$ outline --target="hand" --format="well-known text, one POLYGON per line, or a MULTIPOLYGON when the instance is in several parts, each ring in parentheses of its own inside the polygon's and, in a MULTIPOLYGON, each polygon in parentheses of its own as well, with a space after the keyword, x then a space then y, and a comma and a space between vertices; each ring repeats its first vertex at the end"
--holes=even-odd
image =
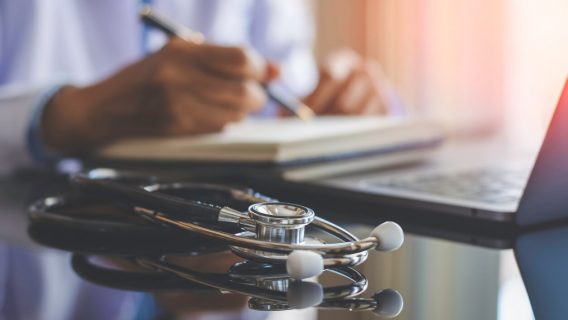
POLYGON ((83 88, 65 87, 53 98, 46 108, 42 120, 42 131, 47 145, 59 151, 73 153, 86 152, 119 138, 139 136, 171 136, 212 132, 221 130, 227 123, 239 121, 249 113, 257 110, 265 104, 266 97, 261 84, 278 77, 278 69, 273 65, 267 63, 254 52, 236 47, 225 47, 205 44, 196 46, 174 37, 159 51, 125 68, 103 81, 83 88))
POLYGON ((378 114, 383 115, 388 113, 389 109, 387 96, 390 89, 378 63, 373 60, 364 59, 351 50, 343 50, 333 54, 327 58, 320 68, 320 80, 316 88, 304 101, 309 106, 318 114, 334 114, 343 115, 366 114, 378 114))

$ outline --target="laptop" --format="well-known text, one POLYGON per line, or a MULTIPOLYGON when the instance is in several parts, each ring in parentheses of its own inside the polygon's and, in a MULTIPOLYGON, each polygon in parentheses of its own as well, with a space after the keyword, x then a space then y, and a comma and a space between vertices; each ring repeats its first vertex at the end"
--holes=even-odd
POLYGON ((459 146, 450 149, 436 161, 412 167, 362 173, 340 177, 327 178, 308 182, 313 187, 317 187, 326 192, 332 191, 337 195, 344 197, 353 197, 359 201, 366 199, 377 205, 386 204, 402 207, 426 209, 430 211, 488 221, 496 221, 516 224, 522 226, 536 224, 568 217, 568 140, 568 80, 567 80, 536 159, 513 159, 503 162, 504 152, 499 147, 471 146, 459 146), (488 152, 486 158, 481 155, 488 152))

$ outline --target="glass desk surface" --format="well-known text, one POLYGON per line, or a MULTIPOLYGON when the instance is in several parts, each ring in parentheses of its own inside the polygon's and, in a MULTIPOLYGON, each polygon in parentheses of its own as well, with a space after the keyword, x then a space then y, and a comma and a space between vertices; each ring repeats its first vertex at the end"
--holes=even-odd
MULTIPOLYGON (((71 253, 60 250, 44 247, 31 240, 27 232, 28 225, 26 207, 51 181, 17 177, 0 179, 0 236, 0 318, 14 319, 170 319, 381 319, 371 311, 356 311, 357 307, 372 298, 373 294, 385 289, 393 289, 399 292, 405 304, 397 319, 534 319, 563 319, 568 311, 568 304, 564 301, 568 291, 568 279, 565 272, 568 268, 568 226, 561 225, 518 235, 494 247, 449 240, 444 236, 437 237, 435 232, 428 235, 407 232, 405 244, 400 250, 390 253, 372 252, 366 263, 356 268, 368 279, 368 288, 350 304, 331 305, 294 310, 269 312, 250 310, 248 296, 228 293, 224 290, 184 287, 188 281, 184 280, 168 288, 168 281, 152 283, 159 287, 144 288, 144 278, 132 283, 140 287, 121 290, 95 284, 80 277, 71 265, 71 253)), ((226 279, 226 272, 237 259, 229 254, 215 253, 208 256, 182 258, 181 264, 205 272, 218 274, 218 280, 226 279)), ((127 262, 123 263, 115 259, 94 258, 99 264, 113 270, 132 271, 127 262)), ((366 236, 375 224, 358 222, 341 224, 359 236, 366 236)), ((309 281, 319 282, 324 288, 347 284, 343 278, 329 274, 309 281)), ((120 281, 111 282, 109 286, 121 286, 120 281)))

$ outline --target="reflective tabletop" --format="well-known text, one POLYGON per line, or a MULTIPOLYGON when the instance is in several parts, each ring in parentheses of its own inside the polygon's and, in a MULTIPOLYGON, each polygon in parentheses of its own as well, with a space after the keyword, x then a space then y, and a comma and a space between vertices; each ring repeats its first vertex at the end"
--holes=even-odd
MULTIPOLYGON (((106 238, 111 243, 103 248, 98 241, 87 240, 79 233, 59 241, 45 241, 63 234, 56 230, 47 236, 36 233, 29 226, 27 206, 38 197, 65 189, 65 180, 56 176, 26 173, 0 179, 0 235, 0 318, 17 319, 288 319, 377 319, 391 317, 398 302, 402 308, 395 319, 563 319, 568 310, 565 300, 568 284, 565 272, 568 268, 568 225, 561 224, 520 233, 508 232, 502 236, 475 235, 400 222, 406 232, 404 246, 396 252, 371 252, 367 261, 353 270, 330 272, 300 283, 279 277, 281 270, 268 270, 258 266, 243 266, 243 261, 229 252, 225 247, 209 243, 196 245, 188 235, 187 248, 177 246, 175 252, 146 253, 135 245, 144 241, 143 237, 137 240, 106 238)), ((384 218, 345 216, 340 212, 329 217, 359 237, 365 237, 384 218)))

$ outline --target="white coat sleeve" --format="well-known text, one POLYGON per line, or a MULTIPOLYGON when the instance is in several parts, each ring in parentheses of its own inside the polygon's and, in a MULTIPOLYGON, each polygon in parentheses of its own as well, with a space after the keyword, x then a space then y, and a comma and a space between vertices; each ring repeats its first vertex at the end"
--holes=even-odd
POLYGON ((19 166, 34 165, 41 157, 41 141, 38 141, 41 135, 39 126, 41 113, 43 106, 59 86, 55 85, 36 86, 32 87, 20 85, 5 85, 0 87, 0 164, 0 175, 7 174, 19 166))

